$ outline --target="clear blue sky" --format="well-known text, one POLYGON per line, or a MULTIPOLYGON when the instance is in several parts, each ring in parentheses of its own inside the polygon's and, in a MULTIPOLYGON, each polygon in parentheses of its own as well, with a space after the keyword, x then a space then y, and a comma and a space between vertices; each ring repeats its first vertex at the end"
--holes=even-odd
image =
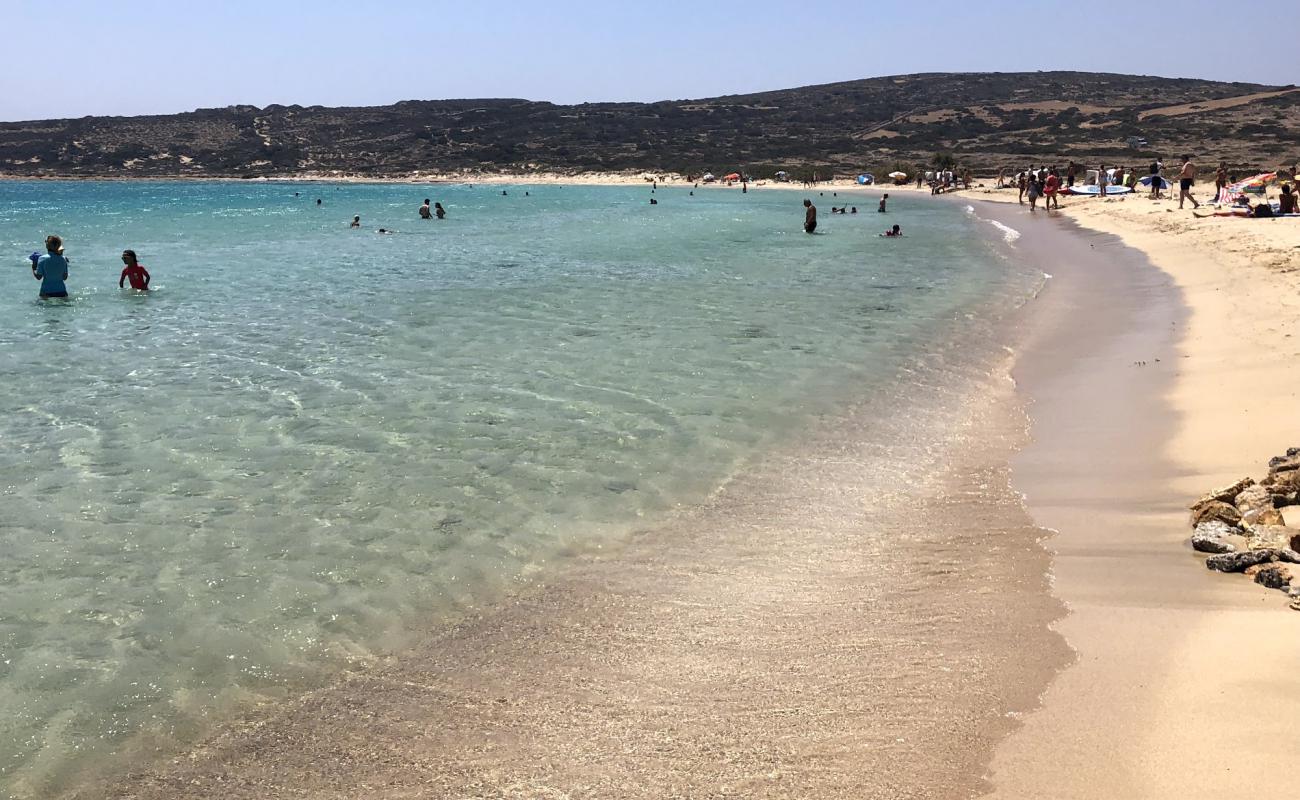
POLYGON ((696 98, 910 72, 1073 69, 1284 84, 1300 83, 1295 37, 1300 29, 1300 3, 1209 0, 1040 0, 1036 2, 925 0, 713 0, 638 2, 623 0, 338 2, 218 0, 208 3, 88 0, 0 0, 0 16, 9 34, 8 62, 0 73, 0 120, 173 112, 233 104, 376 105, 407 99, 514 97, 562 102, 696 98))

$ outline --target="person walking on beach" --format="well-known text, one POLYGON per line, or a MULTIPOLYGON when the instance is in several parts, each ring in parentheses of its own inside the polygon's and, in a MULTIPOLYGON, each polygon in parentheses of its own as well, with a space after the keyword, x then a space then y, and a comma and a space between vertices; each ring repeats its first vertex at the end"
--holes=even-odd
POLYGON ((430 199, 425 198, 422 205, 419 209, 419 215, 421 219, 428 220, 432 218, 432 212, 430 204, 430 199))
POLYGON ((62 242, 60 237, 52 235, 46 238, 47 253, 37 259, 33 266, 33 277, 42 281, 39 295, 40 299, 55 298, 66 298, 68 295, 65 282, 68 277, 68 263, 62 253, 62 242))
POLYGON ((1229 201, 1226 197, 1229 180, 1228 168, 1225 161, 1221 161, 1216 172, 1216 194, 1214 202, 1217 204, 1229 201))
POLYGON ((1036 173, 1031 172, 1027 179, 1026 193, 1029 200, 1029 204, 1031 212, 1036 211, 1036 204, 1041 192, 1041 187, 1036 173))
POLYGON ((1075 182, 1078 168, 1077 164, 1071 160, 1067 166, 1066 183, 1067 187, 1073 187, 1075 182))
POLYGON ((804 229, 806 233, 811 234, 815 232, 817 225, 817 209, 810 199, 806 199, 802 202, 806 210, 805 215, 804 229))
POLYGON ((139 265, 136 254, 133 250, 125 249, 121 257, 125 265, 119 279, 119 288, 124 288, 124 283, 129 280, 132 289, 138 291, 149 291, 150 275, 143 265, 139 265))
POLYGON ((1150 166, 1151 191, 1150 198, 1159 200, 1161 197, 1162 179, 1160 174, 1163 166, 1158 157, 1150 166))
POLYGON ((1183 163, 1179 175, 1180 185, 1179 208, 1183 209, 1185 200, 1189 200, 1193 203, 1194 209, 1199 208, 1199 203, 1195 198, 1191 196, 1190 191, 1194 183, 1196 175, 1196 169, 1191 159, 1191 155, 1183 155, 1183 163))
POLYGON ((1018 192, 1018 202, 1022 205, 1024 204, 1024 200, 1027 189, 1028 177, 1025 172, 1020 172, 1017 177, 1018 192))
POLYGON ((1044 186, 1045 201, 1044 199, 1045 209, 1049 209, 1054 208, 1059 209, 1058 193, 1060 188, 1060 180, 1057 170, 1054 168, 1049 171, 1044 186))

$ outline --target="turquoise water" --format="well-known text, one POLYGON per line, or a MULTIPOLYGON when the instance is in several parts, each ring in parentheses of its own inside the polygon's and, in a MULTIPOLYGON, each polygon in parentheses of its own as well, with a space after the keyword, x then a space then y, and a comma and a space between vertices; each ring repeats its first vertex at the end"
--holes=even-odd
POLYGON ((959 340, 971 320, 1024 299, 1036 279, 1002 256, 1002 237, 958 206, 909 197, 891 198, 891 214, 830 215, 832 196, 819 197, 821 232, 802 234, 802 193, 661 188, 652 208, 646 188, 502 187, 232 183, 0 183, 0 242, 10 267, 0 270, 0 545, 0 791, 34 797, 86 766, 143 738, 182 743, 240 703, 286 696, 365 662, 436 620, 453 616, 582 549, 606 545, 713 491, 750 457, 872 388, 907 380, 906 366, 938 343, 959 340), (68 301, 40 301, 26 259, 49 232, 63 235, 71 264, 68 301), (135 249, 158 290, 142 296, 118 289, 119 253, 135 249), (449 208, 446 221, 420 221, 415 211, 425 196, 449 208), (879 239, 886 222, 903 224, 904 240, 879 239))

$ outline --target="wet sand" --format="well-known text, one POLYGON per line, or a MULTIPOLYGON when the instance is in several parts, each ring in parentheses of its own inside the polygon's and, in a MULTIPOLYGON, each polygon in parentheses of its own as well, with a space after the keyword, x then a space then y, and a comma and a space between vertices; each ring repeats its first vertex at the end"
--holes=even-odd
POLYGON ((824 420, 800 440, 747 466, 711 499, 607 554, 582 554, 549 579, 369 670, 221 731, 193 751, 67 796, 81 798, 256 798, 559 797, 582 798, 748 797, 967 798, 989 788, 982 776, 995 743, 1006 736, 1072 654, 1049 626, 1063 611, 1049 593, 1044 531, 1032 524, 1010 482, 1010 459, 1024 443, 1027 420, 1009 378, 1011 358, 991 331, 987 339, 924 354, 910 367, 910 381, 824 420))

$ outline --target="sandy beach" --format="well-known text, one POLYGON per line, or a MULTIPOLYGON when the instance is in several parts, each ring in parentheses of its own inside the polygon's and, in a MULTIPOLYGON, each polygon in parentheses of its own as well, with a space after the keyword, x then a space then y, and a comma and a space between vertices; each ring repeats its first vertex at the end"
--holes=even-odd
POLYGON ((1263 472, 1267 459, 1300 442, 1296 411, 1300 373, 1287 365, 1300 354, 1300 229, 1295 220, 1197 218, 1170 198, 1063 198, 1061 211, 1031 213, 1017 203, 1016 191, 978 188, 946 196, 971 201, 979 211, 1025 233, 1017 244, 1055 276, 1033 313, 1037 315, 1013 373, 1032 410, 1032 442, 1015 458, 1015 479, 1036 522, 1058 532, 1047 544, 1053 555, 1053 590, 1070 611, 1055 627, 1075 651, 1077 660, 1054 680, 1038 709, 998 748, 989 772, 994 798, 1230 797, 1252 792, 1293 792, 1294 780, 1285 769, 1300 717, 1300 703, 1289 690, 1300 655, 1300 615, 1288 609, 1286 597, 1241 577, 1210 572, 1188 546, 1187 506, 1211 488, 1263 472), (1077 226, 1090 240, 1093 260, 1057 259, 1037 235, 1060 226, 1077 226))
MULTIPOLYGON (((1300 442, 1294 411, 1300 375, 1286 365, 1300 353, 1300 226, 1293 220, 1198 219, 1166 199, 1066 199, 1060 212, 1030 214, 1010 192, 977 188, 941 198, 1020 231, 1015 251, 1054 277, 1018 319, 1015 354, 990 374, 1013 376, 1015 391, 993 380, 973 388, 998 412, 960 411, 954 429, 981 428, 995 445, 962 450, 961 441, 916 443, 926 448, 951 447, 949 464, 894 498, 866 498, 860 471, 872 449, 844 449, 844 433, 874 416, 853 412, 810 439, 808 451, 773 455, 706 506, 637 541, 617 565, 585 561, 558 581, 437 636, 400 659, 222 732, 191 753, 76 797, 518 797, 800 796, 1066 798, 1226 797, 1293 788, 1285 768, 1300 712, 1288 678, 1300 659, 1300 618, 1283 596, 1239 576, 1210 573, 1187 545, 1187 505, 1207 490, 1262 471, 1268 458, 1300 442), (915 595, 880 565, 897 554, 851 535, 884 525, 902 526, 906 558, 944 582, 943 597, 915 595), (749 537, 755 529, 798 532, 795 549, 763 549, 749 537), (978 536, 970 536, 971 474, 983 476, 978 536), (954 658, 968 670, 961 682, 944 681, 954 658), (790 482, 811 463, 816 482, 790 482), (983 544, 989 531, 1002 537, 994 553, 983 544), (703 528, 713 534, 704 550, 694 535, 703 528), (944 613, 954 596, 964 613, 944 613), (1029 516, 1016 515, 1022 492, 1029 516)), ((882 192, 918 193, 907 187, 859 187, 845 182, 804 189, 788 184, 750 185, 750 191, 801 190, 822 206, 855 204, 866 214, 882 192)), ((644 177, 591 175, 579 182, 643 184, 644 177)), ((548 182, 531 176, 501 176, 502 184, 548 182)))

